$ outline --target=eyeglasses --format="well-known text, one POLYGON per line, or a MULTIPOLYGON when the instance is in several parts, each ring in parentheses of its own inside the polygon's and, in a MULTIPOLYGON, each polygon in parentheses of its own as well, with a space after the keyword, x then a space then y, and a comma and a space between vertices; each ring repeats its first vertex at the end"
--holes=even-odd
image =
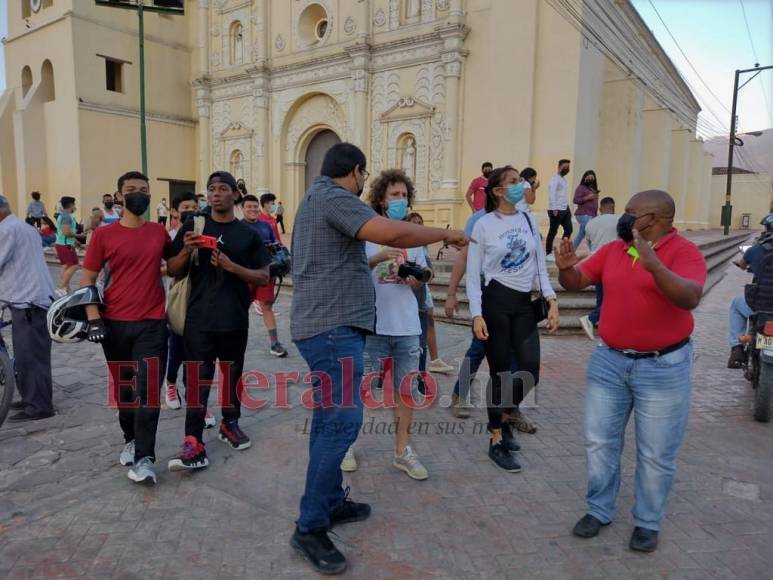
POLYGON ((366 170, 361 170, 361 174, 363 178, 364 181, 367 181, 370 175, 370 173, 366 170))

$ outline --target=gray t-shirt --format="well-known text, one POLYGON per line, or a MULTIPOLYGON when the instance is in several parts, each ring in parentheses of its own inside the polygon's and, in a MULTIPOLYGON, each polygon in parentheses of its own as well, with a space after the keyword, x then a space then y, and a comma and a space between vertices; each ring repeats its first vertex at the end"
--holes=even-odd
POLYGON ((292 267, 293 295, 291 317, 291 334, 293 340, 303 340, 340 326, 351 326, 373 333, 375 322, 375 295, 365 250, 365 242, 355 239, 362 226, 378 214, 353 194, 328 177, 321 176, 316 178, 302 200, 294 222, 292 241, 292 267))
POLYGON ((603 245, 611 241, 618 239, 617 226, 620 216, 616 214, 600 214, 589 221, 586 225, 585 231, 590 249, 594 252, 603 245))

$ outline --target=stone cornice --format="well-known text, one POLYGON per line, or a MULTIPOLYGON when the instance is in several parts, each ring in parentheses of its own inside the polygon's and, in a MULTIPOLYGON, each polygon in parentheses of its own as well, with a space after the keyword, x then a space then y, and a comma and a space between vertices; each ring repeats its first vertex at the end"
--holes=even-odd
MULTIPOLYGON (((132 108, 105 104, 79 100, 78 105, 78 109, 88 111, 119 116, 134 118, 139 118, 139 110, 132 108)), ((171 124, 189 128, 194 128, 196 125, 196 121, 192 119, 176 116, 156 113, 146 112, 146 119, 148 120, 171 124)))

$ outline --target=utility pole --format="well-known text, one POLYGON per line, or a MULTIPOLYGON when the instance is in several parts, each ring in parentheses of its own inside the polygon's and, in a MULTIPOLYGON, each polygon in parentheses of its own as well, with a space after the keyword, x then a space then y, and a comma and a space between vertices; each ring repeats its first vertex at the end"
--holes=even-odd
POLYGON ((726 181, 726 193, 725 204, 722 209, 721 218, 724 235, 729 235, 732 216, 732 178, 734 158, 734 149, 736 141, 736 117, 738 92, 764 70, 773 69, 773 65, 769 66, 761 67, 756 63, 754 68, 737 70, 735 71, 731 118, 726 181), (739 86, 740 75, 752 72, 756 73, 739 86))
POLYGON ((165 14, 180 15, 184 13, 183 0, 154 0, 152 4, 145 5, 145 2, 151 2, 151 0, 95 0, 96 5, 133 10, 137 11, 138 17, 139 57, 139 101, 141 164, 143 173, 147 175, 148 171, 146 118, 145 83, 145 61, 144 54, 145 50, 144 33, 144 15, 145 11, 165 14))

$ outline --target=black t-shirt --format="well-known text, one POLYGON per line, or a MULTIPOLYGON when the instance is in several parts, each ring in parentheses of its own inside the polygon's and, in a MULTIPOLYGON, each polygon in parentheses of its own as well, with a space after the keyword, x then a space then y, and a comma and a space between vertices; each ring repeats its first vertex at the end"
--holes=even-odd
MULTIPOLYGON (((248 313, 251 300, 250 290, 248 284, 235 275, 211 265, 212 250, 199 249, 198 265, 191 264, 190 274, 191 290, 185 327, 191 325, 206 331, 229 331, 247 329, 249 325, 248 313)), ((218 248, 233 262, 248 269, 259 269, 269 264, 270 257, 259 234, 248 226, 235 218, 231 223, 219 223, 207 216, 203 234, 218 239, 218 248)), ((193 230, 194 220, 189 218, 179 230, 172 245, 172 255, 176 255, 183 249, 185 233, 193 230)))

